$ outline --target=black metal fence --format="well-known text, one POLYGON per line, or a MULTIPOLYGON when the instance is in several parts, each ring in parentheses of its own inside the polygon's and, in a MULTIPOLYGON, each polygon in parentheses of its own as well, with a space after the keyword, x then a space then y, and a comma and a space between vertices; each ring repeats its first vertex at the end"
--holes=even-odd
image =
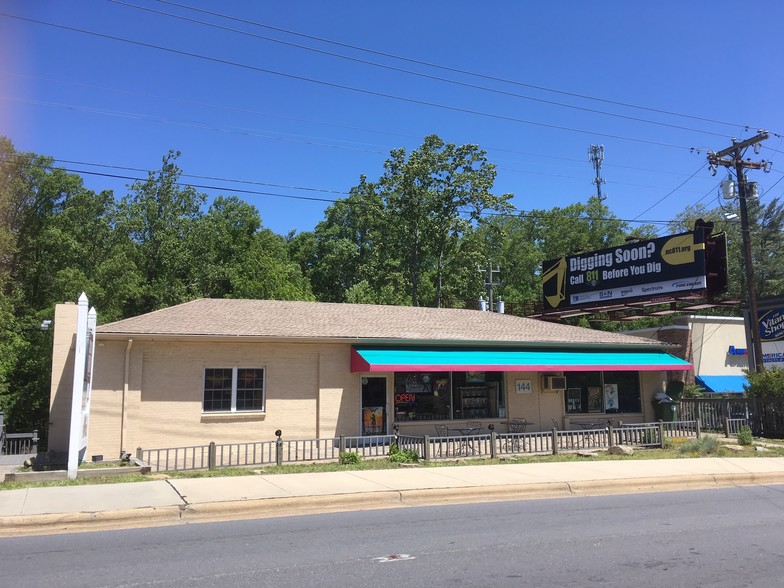
POLYGON ((354 452, 366 458, 389 456, 391 445, 396 442, 401 450, 412 450, 424 460, 432 460, 477 457, 495 458, 507 455, 544 454, 590 450, 606 449, 614 445, 629 445, 639 447, 662 447, 666 438, 699 436, 700 429, 696 421, 659 422, 655 423, 620 425, 584 430, 557 430, 526 433, 498 433, 493 431, 483 434, 451 436, 432 436, 390 435, 367 437, 345 437, 299 440, 284 440, 280 438, 274 441, 220 444, 212 443, 205 445, 174 448, 147 449, 137 448, 136 458, 150 466, 152 471, 190 470, 248 466, 281 465, 285 463, 308 463, 339 460, 341 453, 354 452))
POLYGON ((39 440, 37 430, 30 433, 0 433, 0 455, 24 455, 37 453, 39 440))
POLYGON ((391 435, 367 437, 347 437, 294 440, 282 440, 217 444, 213 442, 206 445, 202 445, 174 448, 145 449, 137 448, 136 455, 137 459, 151 466, 153 471, 177 471, 234 467, 274 465, 281 465, 285 463, 302 463, 338 460, 342 452, 355 452, 367 458, 388 456, 390 447, 395 438, 391 435))

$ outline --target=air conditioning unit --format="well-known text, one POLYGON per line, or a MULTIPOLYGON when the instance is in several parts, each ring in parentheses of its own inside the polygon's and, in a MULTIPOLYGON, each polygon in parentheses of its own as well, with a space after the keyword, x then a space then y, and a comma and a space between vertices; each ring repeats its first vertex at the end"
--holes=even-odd
POLYGON ((566 390, 566 378, 563 376, 544 376, 544 388, 548 390, 566 390))

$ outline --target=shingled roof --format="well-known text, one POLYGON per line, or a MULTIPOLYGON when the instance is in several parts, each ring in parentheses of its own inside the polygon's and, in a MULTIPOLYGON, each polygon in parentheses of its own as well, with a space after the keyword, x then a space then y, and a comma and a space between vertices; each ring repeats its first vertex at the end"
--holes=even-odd
POLYGON ((513 316, 473 310, 291 301, 221 299, 200 299, 101 326, 97 329, 99 337, 182 337, 311 340, 337 340, 367 343, 372 342, 466 344, 530 345, 609 346, 648 348, 661 348, 662 344, 654 340, 513 316))

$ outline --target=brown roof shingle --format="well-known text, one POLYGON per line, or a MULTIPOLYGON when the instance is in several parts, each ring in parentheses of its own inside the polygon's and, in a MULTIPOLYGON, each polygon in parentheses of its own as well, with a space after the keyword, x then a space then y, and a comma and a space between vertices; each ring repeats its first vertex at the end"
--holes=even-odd
POLYGON ((650 339, 488 312, 472 310, 268 300, 200 299, 153 312, 100 326, 98 330, 99 336, 145 336, 222 338, 227 337, 328 340, 349 340, 359 342, 435 343, 472 344, 527 345, 534 344, 584 346, 606 345, 621 346, 660 347, 661 343, 650 339))

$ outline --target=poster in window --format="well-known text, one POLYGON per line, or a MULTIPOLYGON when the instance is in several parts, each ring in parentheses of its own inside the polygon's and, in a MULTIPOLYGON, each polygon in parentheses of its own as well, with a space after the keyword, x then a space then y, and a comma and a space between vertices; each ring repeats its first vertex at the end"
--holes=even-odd
POLYGON ((426 374, 409 374, 406 379, 405 388, 405 392, 412 394, 428 394, 432 393, 432 384, 430 375, 426 374))
POLYGON ((593 413, 600 413, 603 411, 602 402, 602 391, 601 387, 588 387, 588 412, 593 413))
POLYGON ((382 434, 384 427, 384 406, 379 407, 365 407, 363 410, 363 435, 382 434))
POLYGON ((605 412, 618 412, 618 384, 604 384, 604 392, 605 412))
POLYGON ((445 398, 449 391, 449 379, 436 379, 435 382, 435 388, 434 393, 436 397, 445 398))
POLYGON ((567 412, 582 412, 581 401, 581 388, 569 388, 567 391, 567 412))

